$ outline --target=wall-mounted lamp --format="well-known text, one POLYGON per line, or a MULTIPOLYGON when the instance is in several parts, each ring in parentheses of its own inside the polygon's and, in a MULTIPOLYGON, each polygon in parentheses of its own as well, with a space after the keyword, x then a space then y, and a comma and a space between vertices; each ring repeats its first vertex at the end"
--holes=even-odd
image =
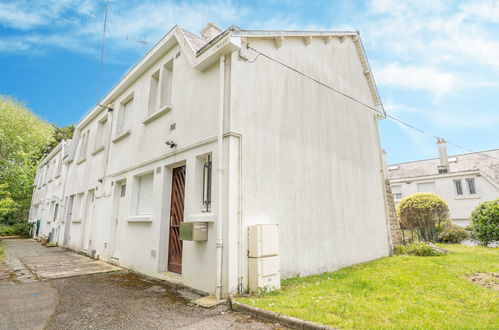
POLYGON ((103 181, 103 179, 101 178, 97 180, 99 181, 97 182, 102 183, 103 181))
POLYGON ((110 112, 114 110, 113 108, 113 104, 111 103, 110 103, 107 105, 103 105, 99 103, 97 105, 101 107, 103 107, 107 109, 109 113, 110 112))
POLYGON ((177 144, 171 140, 167 141, 164 143, 169 146, 169 147, 173 149, 174 148, 178 145, 177 144))

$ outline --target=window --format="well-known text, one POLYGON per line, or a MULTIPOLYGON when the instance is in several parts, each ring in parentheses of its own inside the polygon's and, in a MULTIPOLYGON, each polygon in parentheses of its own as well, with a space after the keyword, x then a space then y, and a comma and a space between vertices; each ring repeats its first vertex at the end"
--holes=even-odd
POLYGON ((470 195, 476 194, 475 181, 475 179, 473 178, 467 178, 466 180, 468 188, 468 189, 470 195))
POLYGON ((138 187, 137 210, 136 215, 148 215, 152 214, 153 187, 153 175, 155 174, 151 173, 146 175, 139 177, 138 187))
POLYGON ((462 183, 460 179, 456 180, 454 180, 454 184, 457 196, 458 195, 463 195, 462 183))
POLYGON ((402 199, 401 186, 399 185, 395 185, 393 186, 392 187, 392 192, 393 198, 394 200, 398 200, 402 199))
POLYGON ((161 88, 160 104, 160 108, 162 108, 166 106, 171 104, 172 87, 173 77, 173 59, 172 59, 164 65, 163 70, 163 74, 161 88))
POLYGON ((56 221, 57 219, 58 214, 59 204, 55 204, 55 206, 53 216, 53 221, 56 221))
POLYGON ((427 182, 423 183, 419 183, 417 184, 417 188, 418 192, 436 193, 434 192, 436 192, 435 183, 436 182, 427 182))
POLYGON ((117 126, 116 135, 119 136, 124 133, 126 133, 126 131, 130 129, 130 120, 131 112, 133 108, 133 94, 130 96, 124 101, 120 104, 120 109, 118 117, 118 121, 117 126))
POLYGON ((86 157, 87 148, 90 132, 88 129, 81 137, 80 142, 79 157, 79 161, 81 161, 85 159, 86 157))
POLYGON ((158 104, 160 77, 160 72, 158 69, 151 77, 150 85, 149 98, 149 105, 148 114, 153 114, 158 111, 158 104))
POLYGON ((77 221, 81 220, 81 206, 83 198, 84 193, 78 193, 74 199, 71 215, 72 215, 72 219, 73 221, 77 221))
POLYGON ((107 130, 108 124, 108 120, 107 115, 99 121, 95 139, 95 143, 94 150, 97 150, 103 147, 104 147, 107 142, 107 138, 108 134, 107 135, 108 128, 107 130))
POLYGON ((56 176, 59 176, 61 173, 63 159, 62 158, 62 153, 61 153, 58 158, 56 174, 56 176))
POLYGON ((120 197, 125 197, 126 193, 126 184, 122 184, 121 186, 120 193, 120 197))
POLYGON ((212 166, 211 155, 208 155, 206 162, 204 163, 203 170, 203 193, 202 197, 203 211, 206 212, 210 212, 211 210, 211 198, 212 176, 212 166))

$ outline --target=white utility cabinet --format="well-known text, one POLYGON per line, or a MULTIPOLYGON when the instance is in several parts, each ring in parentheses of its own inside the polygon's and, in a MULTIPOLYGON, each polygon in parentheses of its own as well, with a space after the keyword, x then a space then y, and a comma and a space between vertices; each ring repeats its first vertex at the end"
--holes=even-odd
POLYGON ((260 293, 260 291, 270 291, 280 288, 280 266, 279 253, 278 224, 260 224, 258 225, 250 226, 248 232, 248 249, 249 287, 250 293, 260 293))

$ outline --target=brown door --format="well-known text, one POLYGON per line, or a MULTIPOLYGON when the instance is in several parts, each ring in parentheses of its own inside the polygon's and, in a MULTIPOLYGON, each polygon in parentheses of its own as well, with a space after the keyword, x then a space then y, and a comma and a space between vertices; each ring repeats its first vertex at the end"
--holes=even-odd
POLYGON ((179 231, 180 223, 183 222, 184 212, 185 173, 185 166, 184 166, 173 169, 172 182, 170 216, 169 239, 168 267, 168 271, 177 273, 181 273, 182 269, 182 242, 179 238, 179 231))

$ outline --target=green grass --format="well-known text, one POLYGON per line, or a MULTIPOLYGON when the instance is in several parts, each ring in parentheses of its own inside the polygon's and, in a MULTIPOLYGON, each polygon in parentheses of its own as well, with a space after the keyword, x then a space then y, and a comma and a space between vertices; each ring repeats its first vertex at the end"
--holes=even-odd
POLYGON ((490 272, 499 272, 499 249, 453 245, 442 245, 451 252, 446 256, 431 257, 397 256, 379 259, 371 262, 345 268, 335 272, 300 278, 282 280, 282 289, 258 297, 237 299, 240 302, 294 317, 340 328, 476 328, 499 329, 499 292, 474 284, 464 277, 468 274, 490 272))

